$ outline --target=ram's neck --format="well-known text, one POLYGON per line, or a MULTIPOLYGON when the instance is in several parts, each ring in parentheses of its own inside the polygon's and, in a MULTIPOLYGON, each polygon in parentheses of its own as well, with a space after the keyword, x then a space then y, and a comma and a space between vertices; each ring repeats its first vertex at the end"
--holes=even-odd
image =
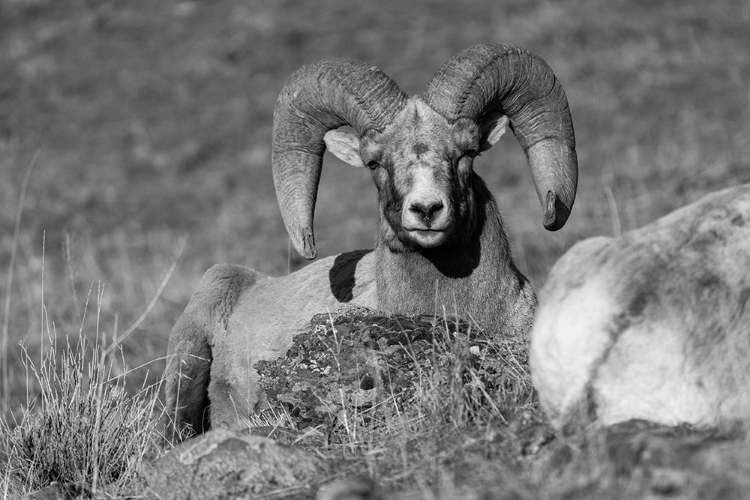
POLYGON ((376 282, 379 308, 392 312, 458 314, 476 322, 482 327, 493 332, 508 334, 525 334, 529 330, 536 306, 536 298, 529 282, 513 264, 508 243, 497 206, 481 179, 474 184, 478 202, 477 229, 465 244, 449 250, 429 253, 409 252, 396 253, 380 243, 376 248, 377 270, 376 282))

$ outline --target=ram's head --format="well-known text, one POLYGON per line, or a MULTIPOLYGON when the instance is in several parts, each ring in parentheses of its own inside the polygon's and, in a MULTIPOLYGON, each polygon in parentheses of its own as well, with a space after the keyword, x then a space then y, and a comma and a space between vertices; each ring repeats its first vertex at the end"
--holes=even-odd
POLYGON ((308 65, 294 73, 279 96, 274 119, 273 156, 274 180, 283 217, 294 246, 307 259, 316 257, 312 219, 325 146, 349 164, 370 168, 379 193, 381 216, 380 241, 395 251, 436 248, 461 241, 474 230, 478 192, 474 187, 481 181, 473 172, 473 157, 492 146, 510 125, 526 154, 544 212, 543 225, 552 231, 564 226, 576 195, 577 163, 572 122, 565 93, 549 67, 542 59, 520 48, 503 45, 479 45, 463 51, 447 62, 429 83, 424 94, 408 98, 382 70, 358 60, 329 60, 308 65))

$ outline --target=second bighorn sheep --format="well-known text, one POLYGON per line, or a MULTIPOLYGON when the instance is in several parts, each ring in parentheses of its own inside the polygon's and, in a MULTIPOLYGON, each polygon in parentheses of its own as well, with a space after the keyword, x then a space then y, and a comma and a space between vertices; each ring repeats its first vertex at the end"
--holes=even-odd
POLYGON ((713 427, 750 418, 750 183, 715 192, 654 222, 616 238, 594 237, 578 243, 555 263, 540 294, 540 303, 531 336, 530 362, 533 379, 541 403, 557 430, 574 430, 593 421, 604 426, 637 419, 668 425, 690 424, 694 426, 713 427))
POLYGON ((407 97, 383 71, 361 60, 327 60, 305 66, 293 74, 279 95, 274 116, 272 164, 276 191, 283 219, 295 249, 307 259, 314 259, 313 213, 325 147, 349 164, 368 167, 378 190, 380 223, 374 250, 350 252, 318 261, 288 276, 274 278, 237 265, 218 265, 207 271, 169 337, 168 364, 165 372, 167 407, 176 429, 200 432, 210 427, 230 427, 264 403, 254 363, 284 355, 295 336, 315 313, 333 310, 348 302, 387 311, 410 313, 456 312, 474 320, 483 328, 501 334, 527 334, 536 308, 536 298, 528 280, 515 267, 496 202, 472 165, 478 153, 491 147, 510 125, 525 152, 544 212, 543 225, 553 231, 565 224, 576 196, 577 162, 572 121, 564 91, 549 66, 541 58, 521 48, 505 45, 479 45, 458 53, 437 72, 422 95, 407 97))

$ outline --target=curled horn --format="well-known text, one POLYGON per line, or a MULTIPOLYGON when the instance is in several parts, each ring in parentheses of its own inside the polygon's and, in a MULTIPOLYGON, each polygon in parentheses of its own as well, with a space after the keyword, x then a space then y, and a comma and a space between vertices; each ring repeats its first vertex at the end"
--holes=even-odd
POLYGON ((446 63, 431 80, 423 97, 430 106, 450 121, 467 118, 478 122, 487 112, 498 111, 508 116, 512 129, 524 151, 534 180, 536 190, 544 211, 543 226, 550 231, 560 229, 566 222, 575 199, 578 171, 574 132, 567 99, 559 82, 549 66, 540 57, 521 48, 508 45, 496 44, 474 46, 457 54, 446 63))
POLYGON ((293 73, 278 97, 274 114, 272 149, 272 161, 275 190, 284 222, 295 249, 306 259, 314 259, 317 254, 314 242, 313 217, 325 146, 323 138, 329 130, 346 125, 351 126, 360 136, 371 130, 380 132, 405 105, 407 98, 392 79, 375 66, 353 59, 324 60, 305 66, 293 73))

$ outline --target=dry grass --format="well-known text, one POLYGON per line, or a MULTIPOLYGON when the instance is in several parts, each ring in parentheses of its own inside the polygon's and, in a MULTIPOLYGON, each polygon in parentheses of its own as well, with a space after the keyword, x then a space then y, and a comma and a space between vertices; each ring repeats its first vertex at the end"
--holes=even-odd
MULTIPOLYGON (((579 196, 567 227, 555 234, 544 233, 523 154, 510 136, 483 156, 477 167, 498 199, 519 266, 539 288, 552 264, 570 245, 587 236, 615 234, 642 225, 713 190, 750 180, 750 8, 745 0, 637 2, 629 0, 516 0, 341 2, 327 0, 311 3, 266 0, 201 2, 170 0, 97 1, 9 0, 0 3, 0 270, 13 272, 1 276, 3 315, 0 412, 8 422, 37 422, 40 402, 28 413, 28 401, 41 401, 45 382, 26 369, 29 359, 51 363, 50 346, 79 330, 92 346, 102 334, 110 341, 130 330, 119 357, 108 357, 107 373, 125 377, 126 395, 113 391, 112 398, 135 397, 144 385, 154 385, 162 369, 168 333, 205 268, 217 262, 235 262, 278 275, 303 264, 289 249, 274 197, 270 171, 270 134, 274 99, 286 78, 303 63, 334 56, 357 57, 378 64, 408 92, 416 94, 449 56, 475 43, 510 42, 531 48, 551 64, 567 91, 575 123, 581 169, 579 196), (87 291, 100 280, 107 284, 98 315, 84 315, 87 291), (188 237, 179 265, 162 291, 184 234, 188 237), (40 151, 25 190, 21 189, 36 151, 40 151), (24 210, 14 232, 19 205, 24 210)), ((483 429, 430 427, 429 415, 446 408, 435 401, 413 440, 406 431, 394 433, 394 443, 371 442, 359 458, 386 485, 416 484, 424 498, 440 498, 438 491, 501 480, 512 498, 555 498, 548 488, 566 490, 523 460, 510 473, 500 459, 523 440, 524 425, 483 429), (470 458, 455 467, 457 453, 470 458)), ((316 238, 321 256, 371 246, 375 227, 375 192, 368 177, 327 156, 316 215, 316 238)), ((603 456, 584 451, 575 456, 591 463, 563 481, 568 486, 607 477, 603 456)))
MULTIPOLYGON (((0 450, 3 467, 0 488, 4 497, 35 491, 58 482, 70 497, 117 495, 140 491, 143 487, 141 473, 144 462, 161 454, 158 420, 160 408, 159 387, 145 386, 130 396, 125 383, 127 374, 116 375, 117 367, 125 366, 121 351, 117 344, 105 345, 106 339, 95 333, 93 344, 82 331, 75 339, 60 335, 52 328, 46 332, 49 342, 38 360, 32 359, 24 346, 22 348, 27 385, 27 400, 19 420, 0 419, 0 450)), ((100 289, 97 299, 102 297, 100 289)))

